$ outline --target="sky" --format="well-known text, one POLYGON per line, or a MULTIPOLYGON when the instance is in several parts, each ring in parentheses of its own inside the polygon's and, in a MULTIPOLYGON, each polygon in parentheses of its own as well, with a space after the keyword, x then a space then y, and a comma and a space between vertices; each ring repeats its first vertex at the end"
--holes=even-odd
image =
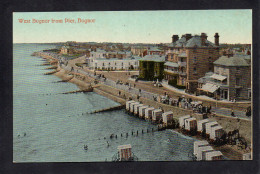
POLYGON ((206 33, 208 36, 208 40, 214 42, 214 34, 218 31, 220 38, 220 43, 252 43, 252 10, 170 10, 164 11, 135 11, 81 12, 13 12, 13 43, 39 43, 62 42, 70 41, 85 42, 111 42, 134 43, 170 43, 172 35, 182 35, 188 33, 193 35, 196 34, 206 33), (83 19, 94 19, 95 21, 87 24, 78 22, 78 18, 83 19), (50 20, 49 23, 32 23, 37 20, 50 20), (75 23, 65 23, 65 19, 74 19, 75 23), (51 19, 58 20, 62 20, 63 23, 52 23, 51 19), (19 19, 23 19, 23 23, 19 23, 19 19), (24 23, 30 21, 30 23, 24 23))

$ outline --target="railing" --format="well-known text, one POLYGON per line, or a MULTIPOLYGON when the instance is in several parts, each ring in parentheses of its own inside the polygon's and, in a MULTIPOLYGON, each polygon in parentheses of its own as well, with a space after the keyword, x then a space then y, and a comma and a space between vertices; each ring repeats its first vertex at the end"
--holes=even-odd
POLYGON ((178 74, 178 71, 168 70, 169 69, 164 69, 164 71, 171 73, 178 74))
POLYGON ((184 62, 178 61, 178 65, 181 66, 186 66, 186 62, 184 62))

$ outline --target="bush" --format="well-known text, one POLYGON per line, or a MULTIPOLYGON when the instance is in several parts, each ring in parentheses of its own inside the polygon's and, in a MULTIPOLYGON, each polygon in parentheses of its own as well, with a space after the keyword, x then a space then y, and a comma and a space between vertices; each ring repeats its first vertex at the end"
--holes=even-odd
POLYGON ((177 79, 171 79, 173 80, 169 80, 168 84, 175 87, 179 89, 186 89, 186 87, 182 85, 177 85, 177 79))

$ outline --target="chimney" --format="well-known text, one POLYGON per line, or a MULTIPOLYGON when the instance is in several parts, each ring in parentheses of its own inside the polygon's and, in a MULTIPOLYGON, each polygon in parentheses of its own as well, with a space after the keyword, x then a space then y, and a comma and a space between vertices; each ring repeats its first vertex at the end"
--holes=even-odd
POLYGON ((187 41, 192 38, 192 35, 190 34, 185 34, 186 41, 187 41))
POLYGON ((205 33, 201 33, 201 46, 206 46, 207 35, 205 33))
POLYGON ((172 43, 177 42, 175 41, 179 40, 179 36, 177 35, 173 35, 172 38, 172 43))
POLYGON ((214 35, 215 39, 215 45, 218 46, 219 46, 219 37, 218 33, 215 33, 215 37, 214 35))

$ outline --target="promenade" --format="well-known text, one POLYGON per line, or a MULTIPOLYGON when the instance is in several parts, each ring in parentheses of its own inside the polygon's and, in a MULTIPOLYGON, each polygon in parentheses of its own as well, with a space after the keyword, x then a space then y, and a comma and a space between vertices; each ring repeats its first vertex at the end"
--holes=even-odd
POLYGON ((134 82, 130 77, 139 73, 135 71, 123 71, 119 72, 115 71, 96 71, 94 76, 94 71, 87 68, 88 67, 81 68, 75 65, 75 63, 85 63, 85 57, 80 57, 80 58, 69 60, 66 67, 63 63, 62 68, 66 70, 71 71, 85 75, 97 79, 101 83, 112 87, 117 89, 131 93, 133 97, 138 96, 149 99, 149 100, 153 100, 159 96, 163 96, 167 93, 171 98, 176 99, 183 96, 187 98, 189 97, 193 99, 193 101, 202 101, 204 106, 211 106, 211 111, 219 116, 232 117, 231 113, 233 109, 235 117, 241 119, 250 121, 251 117, 246 116, 245 108, 249 106, 248 103, 250 102, 246 102, 244 107, 231 107, 239 104, 243 105, 243 103, 236 102, 238 103, 229 102, 217 101, 213 99, 209 99, 202 96, 193 96, 180 91, 172 90, 168 88, 164 87, 157 87, 153 86, 152 82, 146 82, 142 81, 134 82), (118 83, 119 80, 122 83, 118 83), (223 107, 226 105, 228 107, 223 107), (105 78, 101 77, 104 76, 105 78))

